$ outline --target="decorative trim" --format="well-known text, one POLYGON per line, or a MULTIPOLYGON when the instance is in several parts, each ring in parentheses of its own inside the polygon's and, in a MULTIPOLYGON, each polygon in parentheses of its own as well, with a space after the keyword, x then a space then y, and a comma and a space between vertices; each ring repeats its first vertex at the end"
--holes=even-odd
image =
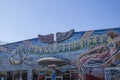
POLYGON ((74 29, 71 30, 67 32, 57 32, 56 35, 56 40, 57 42, 61 42, 69 38, 73 35, 74 31, 74 29))
POLYGON ((38 37, 41 42, 48 43, 53 43, 54 41, 54 34, 50 34, 46 35, 38 35, 38 37))

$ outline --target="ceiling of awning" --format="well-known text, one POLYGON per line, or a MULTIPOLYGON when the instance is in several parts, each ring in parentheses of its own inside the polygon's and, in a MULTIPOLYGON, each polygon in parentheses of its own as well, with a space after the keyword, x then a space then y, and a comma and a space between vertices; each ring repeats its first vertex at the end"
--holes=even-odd
POLYGON ((37 61, 38 64, 42 66, 51 67, 62 66, 63 65, 70 64, 70 61, 66 59, 59 58, 53 57, 44 57, 46 58, 42 58, 37 61))

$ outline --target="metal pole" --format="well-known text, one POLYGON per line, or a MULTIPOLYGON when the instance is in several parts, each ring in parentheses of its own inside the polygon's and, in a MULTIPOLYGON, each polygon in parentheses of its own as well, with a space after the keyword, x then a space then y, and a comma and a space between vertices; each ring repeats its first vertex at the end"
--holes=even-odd
POLYGON ((14 80, 14 71, 12 75, 12 80, 14 80))
POLYGON ((37 68, 37 75, 38 73, 37 79, 39 80, 39 76, 40 70, 39 72, 37 68))
POLYGON ((70 71, 70 80, 71 80, 71 69, 70 71))
POLYGON ((6 80, 7 80, 7 71, 6 73, 6 80))

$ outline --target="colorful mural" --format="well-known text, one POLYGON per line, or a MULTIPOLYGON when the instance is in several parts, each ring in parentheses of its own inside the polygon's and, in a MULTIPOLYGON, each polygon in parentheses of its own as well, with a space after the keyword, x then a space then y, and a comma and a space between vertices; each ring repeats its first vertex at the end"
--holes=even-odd
MULTIPOLYGON (((7 71, 24 70, 28 70, 29 72, 28 76, 27 74, 28 77, 32 76, 32 72, 29 71, 32 71, 33 69, 37 69, 44 68, 36 62, 38 61, 36 60, 47 57, 55 57, 68 60, 72 63, 68 65, 67 66, 66 70, 72 66, 78 70, 78 80, 119 80, 119 77, 115 78, 114 79, 113 70, 114 69, 118 71, 119 74, 120 60, 120 28, 115 28, 113 29, 94 30, 88 31, 74 32, 74 30, 71 30, 67 32, 63 33, 64 32, 59 32, 56 34, 57 38, 55 42, 54 40, 54 36, 53 34, 47 35, 39 35, 38 38, 31 39, 23 41, 12 43, 5 44, 0 46, 0 71, 7 71), (112 69, 108 67, 112 67, 114 68, 112 69), (108 69, 106 70, 107 67, 109 70, 108 69), (118 67, 117 69, 115 68, 118 67), (111 76, 110 78, 108 77, 111 76)), ((66 66, 65 67, 60 71, 64 71, 66 66)), ((116 73, 114 72, 114 74, 118 74, 116 73)))
POLYGON ((116 67, 117 68, 109 68, 105 69, 106 79, 107 80, 120 80, 120 68, 116 67))
MULTIPOLYGON (((119 42, 120 42, 119 35, 119 34, 113 31, 108 31, 106 35, 107 36, 111 38, 113 40, 109 40, 111 41, 109 45, 106 44, 100 45, 97 46, 89 49, 82 54, 81 53, 75 61, 75 64, 76 62, 78 68, 89 67, 94 67, 92 68, 97 67, 102 67, 100 68, 107 67, 115 67, 119 66, 119 58, 120 60, 119 53, 119 45, 120 47, 119 42)), ((84 74, 82 72, 84 71, 81 71, 80 74, 81 76, 82 75, 82 78, 80 75, 80 80, 81 79, 83 78, 83 75, 85 78, 84 74)), ((105 78, 101 79, 99 80, 105 80, 103 79, 105 78)), ((98 80, 97 77, 96 79, 98 80)), ((94 79, 89 79, 92 80, 94 79)), ((108 43, 107 41, 106 43, 108 43)))

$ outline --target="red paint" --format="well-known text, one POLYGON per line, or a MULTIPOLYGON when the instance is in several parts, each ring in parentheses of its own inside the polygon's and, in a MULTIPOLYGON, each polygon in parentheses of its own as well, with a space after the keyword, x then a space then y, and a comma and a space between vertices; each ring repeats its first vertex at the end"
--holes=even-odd
POLYGON ((94 75, 86 74, 86 80, 105 80, 105 78, 95 77, 94 75))
POLYGON ((43 79, 44 77, 45 76, 41 75, 37 77, 40 79, 43 79))

